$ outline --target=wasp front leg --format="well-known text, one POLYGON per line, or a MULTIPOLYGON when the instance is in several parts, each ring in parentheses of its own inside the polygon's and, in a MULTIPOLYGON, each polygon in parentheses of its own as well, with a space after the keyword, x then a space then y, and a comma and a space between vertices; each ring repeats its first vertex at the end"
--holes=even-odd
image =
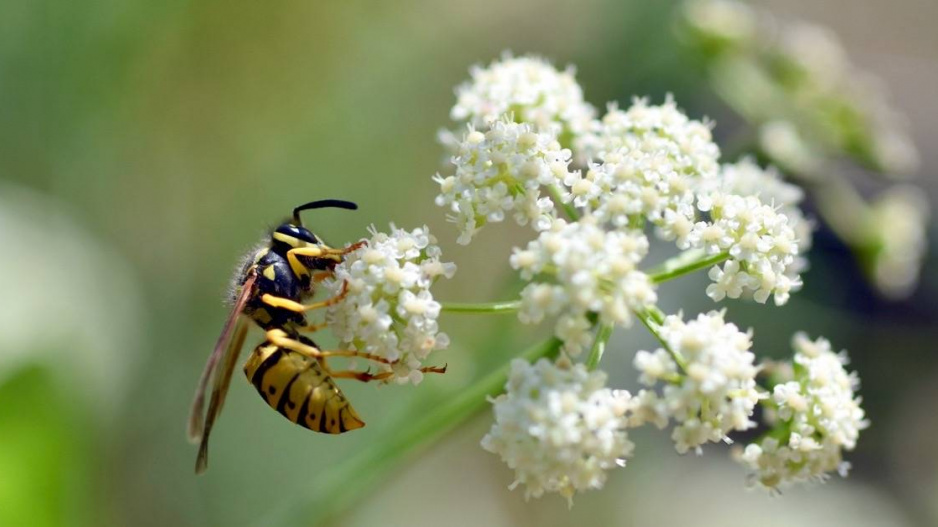
POLYGON ((303 304, 290 299, 277 296, 268 293, 261 296, 261 301, 274 308, 280 308, 299 313, 328 307, 336 304, 342 301, 348 294, 348 283, 343 281, 343 285, 339 293, 334 296, 323 301, 317 302, 310 304, 303 304))
POLYGON ((306 263, 300 260, 301 257, 306 258, 332 260, 337 263, 341 261, 343 256, 368 244, 363 240, 341 249, 337 249, 322 245, 313 245, 301 247, 296 247, 287 251, 286 256, 289 264, 298 276, 310 275, 311 271, 306 263))

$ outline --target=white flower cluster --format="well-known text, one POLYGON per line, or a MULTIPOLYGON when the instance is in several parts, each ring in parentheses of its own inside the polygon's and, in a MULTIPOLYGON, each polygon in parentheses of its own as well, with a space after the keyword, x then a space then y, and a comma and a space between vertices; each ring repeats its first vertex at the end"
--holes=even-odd
POLYGON ((327 321, 337 337, 346 347, 379 356, 394 363, 390 365, 378 365, 394 373, 389 379, 402 383, 409 382, 420 383, 422 362, 432 351, 447 348, 449 341, 447 335, 439 331, 437 320, 442 306, 431 296, 430 287, 438 277, 452 278, 456 269, 455 264, 440 261, 441 251, 425 226, 408 231, 392 226, 389 233, 378 232, 372 227, 367 245, 347 255, 335 269, 334 276, 323 284, 336 295, 347 282, 348 294, 344 300, 330 307, 327 312, 327 321))
MULTIPOLYGON (((799 103, 838 105, 842 114, 849 114, 848 125, 863 130, 840 130, 840 146, 846 150, 857 148, 869 150, 863 153, 881 170, 903 174, 912 172, 919 164, 918 153, 906 130, 907 124, 901 115, 891 107, 883 86, 866 73, 858 70, 850 61, 840 41, 830 29, 806 22, 796 22, 788 24, 779 34, 778 53, 800 70, 801 84, 795 94, 799 103), (858 132, 869 135, 861 139, 849 136, 858 132)), ((818 111, 817 115, 827 115, 818 111)))
POLYGON ((764 395, 757 390, 755 379, 758 369, 753 363, 755 358, 751 350, 751 335, 740 331, 735 325, 725 322, 723 313, 714 311, 687 322, 679 316, 668 316, 658 331, 667 346, 653 352, 639 351, 634 358, 634 366, 642 373, 640 381, 650 387, 662 382, 663 388, 660 394, 643 389, 633 401, 634 411, 631 424, 636 427, 649 421, 662 428, 671 420, 676 423, 672 435, 677 451, 682 454, 692 449, 700 453, 701 446, 707 442, 730 441, 728 435, 732 431, 746 430, 757 425, 751 419, 755 406, 764 395))
POLYGON ((455 174, 445 177, 438 174, 433 178, 440 186, 440 193, 436 199, 437 205, 449 208, 453 215, 448 218, 457 224, 460 230, 459 243, 468 244, 476 232, 486 223, 503 221, 507 213, 513 213, 515 219, 520 225, 531 224, 538 230, 548 226, 553 215, 553 202, 547 197, 540 197, 540 186, 557 184, 569 175, 570 151, 561 147, 552 132, 538 132, 529 124, 521 124, 502 118, 489 124, 484 132, 471 128, 458 145, 451 161, 455 168, 455 174))
POLYGON ((577 143, 577 153, 587 159, 605 160, 605 156, 617 150, 624 150, 636 157, 652 157, 648 162, 662 164, 651 168, 661 173, 673 172, 694 178, 714 177, 718 171, 719 147, 713 142, 710 124, 690 119, 678 108, 672 97, 668 96, 663 105, 650 105, 647 99, 639 98, 625 111, 619 110, 616 104, 610 104, 601 122, 594 124, 590 133, 583 136, 577 143))
MULTIPOLYGON (((650 423, 662 428, 673 425, 672 439, 678 452, 700 451, 706 442, 730 442, 729 434, 754 428, 753 414, 760 401, 788 423, 797 419, 755 383, 757 374, 750 333, 742 332, 717 310, 686 321, 680 315, 665 317, 657 307, 657 283, 712 265, 707 293, 714 301, 741 297, 784 304, 801 285, 800 274, 806 264, 800 252, 811 244, 811 225, 799 208, 804 192, 749 159, 722 166, 709 122, 689 118, 670 97, 657 106, 639 98, 623 111, 612 103, 599 121, 572 75, 536 58, 506 56, 486 67, 473 67, 471 80, 459 87, 451 117, 465 126, 465 134, 441 133, 453 171, 433 177, 441 189, 435 203, 447 209, 460 231, 458 242, 467 245, 485 224, 510 221, 533 227, 532 241, 514 249, 509 262, 526 283, 516 307, 522 324, 550 323, 562 352, 559 361, 513 362, 505 394, 494 400, 495 423, 481 444, 498 455, 517 473, 514 485, 524 485, 527 497, 555 491, 571 499, 575 492, 603 486, 606 471, 632 453, 625 429, 650 423), (661 340, 662 349, 638 352, 633 361, 646 387, 635 397, 605 388, 606 375, 594 369, 615 326, 629 326, 637 317, 661 340), (652 275, 642 269, 652 236, 675 243, 682 253, 663 262, 652 275), (586 364, 572 364, 595 344, 586 364)), ((720 49, 752 35, 748 9, 724 2, 719 12, 708 13, 701 3, 695 16, 723 31, 710 42, 720 49)), ((823 429, 823 438, 834 437, 833 427, 823 429)), ((750 448, 770 449, 770 439, 750 448)), ((918 239, 909 227, 906 240, 918 239)))
POLYGON ((471 80, 456 88, 457 101, 451 112, 451 118, 456 121, 465 122, 480 129, 505 115, 513 114, 514 121, 533 124, 538 131, 550 131, 559 136, 579 135, 585 131, 595 116, 595 109, 584 101, 582 90, 575 78, 575 72, 572 66, 561 72, 545 60, 534 56, 513 57, 506 53, 501 60, 492 62, 488 67, 475 66, 470 70, 471 80))
POLYGON ((683 19, 685 32, 694 38, 689 40, 704 50, 712 70, 717 92, 749 119, 761 124, 781 121, 798 127, 796 135, 804 137, 805 144, 835 154, 850 156, 885 173, 910 174, 919 163, 918 153, 909 135, 906 120, 893 109, 881 84, 853 65, 835 34, 827 28, 804 22, 783 20, 736 0, 688 0, 685 4, 683 19), (728 69, 727 63, 737 65, 728 69))
POLYGON ((762 304, 773 294, 776 305, 781 305, 787 302, 791 291, 797 291, 803 285, 796 270, 800 264, 798 240, 787 216, 774 207, 763 203, 758 197, 714 192, 707 195, 698 196, 698 209, 709 213, 711 221, 697 222, 688 238, 692 246, 703 248, 709 254, 727 253, 730 257, 723 265, 711 268, 709 275, 713 283, 707 289, 707 294, 716 302, 726 297, 735 298, 750 296, 762 304))
POLYGON ((719 181, 724 192, 745 196, 757 196, 762 202, 777 208, 779 212, 788 217, 788 223, 796 232, 800 249, 804 249, 810 246, 812 229, 810 222, 805 218, 799 206, 804 198, 804 190, 800 187, 783 180, 780 173, 774 168, 762 168, 750 157, 745 157, 737 163, 722 165, 719 181))
POLYGON ((651 106, 640 98, 625 112, 611 105, 603 121, 595 126, 595 133, 584 136, 579 145, 578 154, 589 159, 601 159, 602 163, 589 162, 586 173, 572 173, 564 181, 566 188, 562 199, 588 210, 602 222, 607 222, 617 228, 647 220, 658 226, 658 235, 665 240, 676 240, 679 246, 686 246, 686 239, 695 221, 695 191, 707 181, 717 176, 719 151, 712 139, 708 125, 689 119, 670 98, 662 106, 651 106))
POLYGON ((748 43, 756 34, 756 16, 752 7, 747 4, 733 0, 687 0, 684 7, 684 16, 690 29, 706 39, 709 45, 713 42, 725 45, 741 44, 748 43))
POLYGON ((812 243, 814 224, 805 217, 800 205, 804 198, 804 192, 802 188, 784 181, 778 171, 773 168, 761 168, 751 157, 746 157, 736 163, 722 165, 720 176, 717 180, 718 190, 742 196, 757 196, 762 203, 775 207, 778 212, 788 218, 787 224, 793 229, 799 252, 792 265, 788 266, 786 273, 790 278, 794 279, 807 268, 807 259, 803 256, 810 248, 812 243))
POLYGON ((648 275, 638 270, 637 265, 648 252, 648 239, 639 231, 612 231, 604 229, 592 218, 588 216, 572 223, 558 219, 524 250, 516 249, 510 259, 512 267, 519 270, 523 279, 531 282, 522 292, 522 306, 519 316, 524 323, 538 323, 546 316, 559 315, 555 328, 555 335, 564 342, 564 351, 575 356, 588 347, 592 339, 592 323, 588 318, 590 313, 597 313, 600 321, 606 324, 630 325, 632 309, 641 309, 656 302, 657 298, 653 285, 648 275))
POLYGON ((594 125, 592 133, 584 135, 578 143, 578 154, 589 167, 585 173, 572 173, 564 181, 567 188, 563 195, 564 200, 585 208, 602 221, 618 228, 631 224, 638 228, 646 219, 656 225, 658 237, 665 240, 675 240, 680 248, 687 248, 689 235, 696 220, 695 200, 697 191, 718 176, 720 151, 712 139, 709 125, 689 118, 678 109, 672 98, 668 97, 664 104, 655 106, 640 98, 626 111, 619 110, 613 103, 601 122, 594 125))
POLYGON ((533 365, 521 360, 513 361, 505 393, 493 400, 495 421, 490 431, 482 440, 483 448, 500 456, 516 475, 512 488, 523 484, 526 497, 539 497, 546 492, 557 492, 571 500, 575 492, 601 488, 606 480, 606 470, 623 465, 635 447, 626 434, 627 420, 625 416, 629 403, 629 393, 605 388, 606 375, 598 371, 589 372, 582 364, 573 364, 562 358, 556 364, 542 358, 533 365))
POLYGON ((872 266, 873 279, 881 292, 888 296, 898 298, 909 296, 916 285, 927 246, 927 235, 926 231, 929 214, 927 199, 918 191, 912 188, 902 186, 891 189, 872 204, 870 229, 873 233, 872 266))
POLYGON ((843 451, 854 449, 860 431, 868 426, 859 398, 855 394, 859 382, 856 375, 845 370, 846 354, 833 352, 829 342, 822 338, 812 342, 805 334, 798 334, 793 338, 794 356, 794 379, 774 386, 772 397, 775 407, 775 427, 762 441, 748 445, 737 457, 754 472, 753 479, 764 487, 774 489, 787 484, 826 479, 828 472, 836 471, 845 476, 850 465, 842 459, 843 451))

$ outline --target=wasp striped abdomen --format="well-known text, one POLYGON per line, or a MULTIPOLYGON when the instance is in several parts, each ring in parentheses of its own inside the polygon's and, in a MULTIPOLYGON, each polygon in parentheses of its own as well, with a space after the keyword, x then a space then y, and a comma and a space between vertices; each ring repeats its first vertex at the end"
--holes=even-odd
POLYGON ((318 361, 300 353, 282 348, 269 342, 265 342, 256 348, 245 363, 244 370, 247 377, 268 404, 291 421, 311 430, 325 433, 338 434, 363 427, 364 423, 338 387, 325 371, 318 361))

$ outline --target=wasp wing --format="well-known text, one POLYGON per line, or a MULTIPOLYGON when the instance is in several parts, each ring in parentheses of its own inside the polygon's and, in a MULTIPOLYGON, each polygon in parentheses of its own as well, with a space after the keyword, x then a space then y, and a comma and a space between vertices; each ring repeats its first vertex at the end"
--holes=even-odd
POLYGON ((196 465, 196 473, 203 473, 207 467, 209 437, 214 423, 222 409, 234 368, 236 364, 246 336, 248 328, 247 323, 243 317, 239 321, 235 332, 235 336, 228 348, 222 369, 215 374, 212 393, 209 400, 209 404, 202 433, 196 465))
POLYGON ((204 400, 208 383, 224 352, 229 349, 228 343, 241 316, 242 311, 254 292, 254 286, 257 276, 252 272, 242 285, 241 291, 229 316, 201 375, 192 406, 188 423, 188 437, 191 442, 198 442, 203 440, 204 432, 204 400))

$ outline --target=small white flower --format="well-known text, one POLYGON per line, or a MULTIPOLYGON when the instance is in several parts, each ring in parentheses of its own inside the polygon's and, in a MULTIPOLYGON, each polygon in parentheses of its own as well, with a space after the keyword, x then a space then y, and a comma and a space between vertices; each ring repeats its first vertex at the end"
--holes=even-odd
POLYGON ((649 420, 662 428, 669 417, 676 423, 672 435, 677 452, 684 453, 694 448, 699 454, 701 445, 707 442, 729 441, 728 432, 750 429, 756 425, 751 419, 755 406, 764 395, 757 390, 755 379, 758 369, 753 363, 755 358, 751 350, 751 335, 739 331, 735 325, 724 321, 723 313, 714 311, 685 322, 678 316, 668 316, 658 332, 669 347, 651 352, 639 351, 634 358, 634 365, 642 374, 639 381, 648 386, 664 384, 660 395, 639 394, 636 400, 642 401, 633 410, 633 425, 639 425, 649 420), (682 366, 673 357, 671 352, 681 359, 682 366))
MULTIPOLYGON (((506 53, 501 60, 492 62, 488 67, 474 66, 470 71, 472 79, 456 88, 457 101, 451 112, 451 119, 469 124, 480 129, 511 112, 516 121, 530 124, 538 131, 548 131, 559 137, 577 136, 585 131, 595 116, 595 109, 584 101, 582 90, 576 80, 574 68, 569 67, 564 71, 559 71, 547 61, 533 56, 514 57, 506 53)), ((566 146, 570 146, 570 142, 562 141, 566 146)))
POLYGON ((553 204, 549 198, 540 196, 540 187, 557 184, 569 175, 570 151, 560 147, 553 132, 538 132, 529 124, 519 124, 504 118, 490 123, 479 131, 471 127, 457 146, 451 161, 455 168, 455 174, 448 176, 437 175, 433 178, 440 186, 440 193, 436 199, 437 205, 448 208, 452 214, 448 218, 460 227, 459 243, 468 244, 476 232, 487 223, 502 222, 510 214, 519 225, 531 224, 536 230, 546 228, 554 215, 553 204))
POLYGON ((753 481, 771 490, 790 484, 825 479, 830 472, 837 471, 844 476, 850 465, 843 460, 843 451, 854 449, 860 431, 869 425, 855 392, 859 383, 855 374, 845 371, 847 360, 845 353, 835 353, 826 339, 812 341, 799 332, 793 339, 794 359, 793 380, 775 385, 771 399, 775 407, 775 427, 764 440, 749 445, 736 457, 753 471, 753 481))
POLYGON ((513 268, 519 270, 524 280, 535 280, 523 290, 520 318, 524 323, 535 323, 547 316, 560 315, 555 325, 555 336, 564 341, 564 350, 571 355, 578 355, 590 344, 592 323, 588 319, 589 313, 597 313, 602 323, 627 326, 631 323, 631 311, 654 303, 658 299, 649 276, 638 270, 636 265, 647 255, 648 239, 639 231, 608 231, 597 224, 595 219, 587 215, 574 224, 558 219, 524 249, 516 249, 510 261, 513 268))
POLYGON ((378 232, 372 227, 367 245, 345 256, 343 262, 336 266, 334 276, 323 284, 336 295, 347 282, 348 293, 344 300, 330 307, 326 315, 330 327, 341 342, 348 348, 376 355, 395 363, 391 365, 377 364, 379 370, 394 372, 389 380, 418 383, 422 377, 419 370, 431 351, 447 348, 449 341, 447 335, 439 331, 437 320, 442 307, 429 292, 433 282, 440 277, 451 278, 456 270, 455 264, 440 261, 441 251, 425 226, 409 231, 397 228, 392 224, 389 233, 378 232))
POLYGON ((630 397, 628 392, 605 388, 606 374, 600 371, 589 372, 582 364, 572 364, 562 357, 555 364, 543 358, 533 365, 519 359, 513 361, 505 393, 492 400, 495 420, 491 429, 481 442, 483 448, 499 455, 506 464, 515 471, 515 480, 511 487, 524 485, 526 497, 540 497, 546 492, 556 492, 570 500, 576 492, 602 488, 605 482, 607 470, 624 465, 625 459, 631 456, 634 446, 627 436, 627 413, 630 397))

